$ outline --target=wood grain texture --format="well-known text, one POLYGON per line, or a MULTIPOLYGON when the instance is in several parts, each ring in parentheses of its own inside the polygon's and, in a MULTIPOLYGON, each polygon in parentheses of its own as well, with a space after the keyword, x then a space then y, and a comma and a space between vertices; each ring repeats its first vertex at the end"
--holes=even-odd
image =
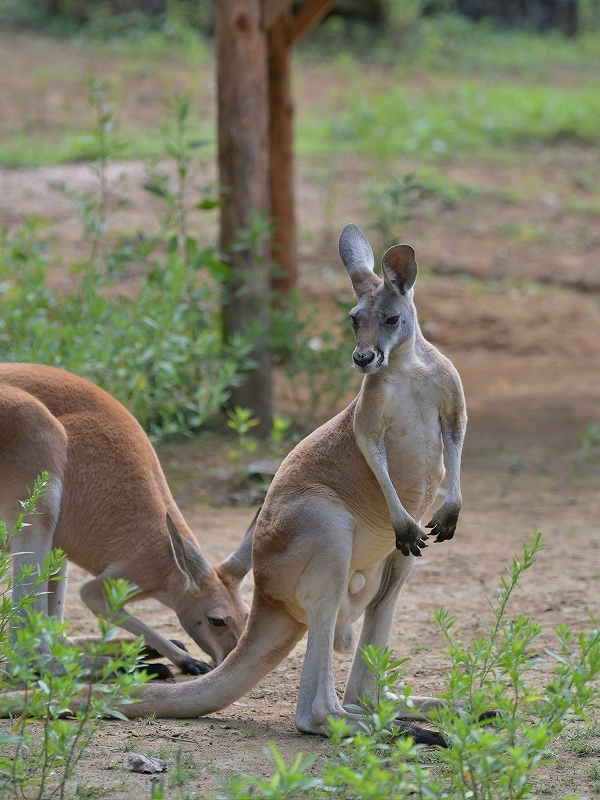
POLYGON ((291 288, 297 283, 297 255, 294 186, 293 132, 293 105, 291 90, 290 50, 286 43, 288 21, 285 14, 281 14, 268 31, 269 125, 270 187, 270 206, 274 229, 272 237, 272 259, 277 265, 279 274, 273 278, 273 288, 281 292, 291 288))
MULTIPOLYGON (((216 10, 219 164, 220 183, 225 189, 220 214, 220 245, 232 268, 223 309, 225 327, 228 337, 246 332, 255 324, 267 330, 269 310, 269 244, 266 236, 250 247, 238 247, 240 232, 251 228, 259 216, 267 217, 269 212, 268 85, 266 35, 261 25, 261 0, 218 0, 216 10)), ((251 408, 265 427, 270 427, 272 413, 270 356, 265 335, 258 335, 253 355, 258 367, 248 373, 244 385, 232 391, 232 405, 251 408)))

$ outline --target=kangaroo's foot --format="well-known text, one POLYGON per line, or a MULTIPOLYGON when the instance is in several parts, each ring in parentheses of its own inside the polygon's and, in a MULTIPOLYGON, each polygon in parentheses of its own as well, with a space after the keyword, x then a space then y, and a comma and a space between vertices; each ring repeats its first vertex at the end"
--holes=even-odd
POLYGON ((399 732, 401 736, 410 736, 415 744, 440 747, 444 748, 448 748, 448 743, 444 737, 436 731, 428 729, 410 722, 402 721, 397 723, 399 732))

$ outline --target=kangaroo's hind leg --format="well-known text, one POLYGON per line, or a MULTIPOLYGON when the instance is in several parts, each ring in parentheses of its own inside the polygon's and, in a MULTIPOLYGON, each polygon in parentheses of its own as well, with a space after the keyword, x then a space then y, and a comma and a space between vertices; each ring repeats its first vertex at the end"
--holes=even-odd
MULTIPOLYGON (((343 700, 344 706, 358 703, 362 698, 374 698, 374 686, 372 673, 362 658, 361 649, 368 645, 374 645, 378 647, 388 646, 397 604, 401 590, 415 561, 415 556, 405 556, 399 551, 395 551, 387 557, 378 593, 366 609, 358 645, 353 661, 343 700)), ((402 707, 399 716, 404 719, 426 719, 428 710, 441 705, 440 701, 431 697, 412 696, 413 708, 402 707)))
POLYGON ((306 733, 325 733, 328 719, 332 717, 358 721, 359 717, 348 713, 342 707, 336 694, 333 670, 333 650, 340 607, 347 592, 355 522, 353 515, 338 503, 315 497, 311 502, 310 511, 305 513, 300 523, 306 528, 306 536, 315 543, 312 556, 298 577, 294 593, 295 600, 305 611, 308 628, 308 637, 306 654, 301 679, 295 727, 306 733))
POLYGON ((25 606, 48 614, 48 583, 39 584, 39 575, 45 560, 53 545, 54 534, 60 513, 68 445, 66 433, 61 423, 55 419, 41 402, 22 390, 5 386, 0 397, 0 412, 5 433, 0 437, 0 511, 10 530, 15 524, 20 510, 19 501, 25 499, 33 488, 36 478, 45 470, 50 476, 50 488, 36 504, 36 514, 28 517, 26 523, 12 539, 13 573, 12 599, 18 615, 25 606))
POLYGON ((52 548, 55 521, 51 510, 45 511, 45 507, 52 507, 54 498, 61 493, 53 487, 44 499, 49 502, 40 501, 37 505, 38 513, 28 520, 28 526, 20 529, 11 542, 11 551, 13 559, 12 601, 14 613, 20 617, 26 608, 40 612, 47 616, 49 612, 48 599, 48 581, 40 583, 39 577, 46 559, 52 548))
POLYGON ((60 622, 64 621, 66 599, 68 579, 68 563, 66 560, 59 570, 49 583, 47 599, 49 616, 56 617, 60 622))

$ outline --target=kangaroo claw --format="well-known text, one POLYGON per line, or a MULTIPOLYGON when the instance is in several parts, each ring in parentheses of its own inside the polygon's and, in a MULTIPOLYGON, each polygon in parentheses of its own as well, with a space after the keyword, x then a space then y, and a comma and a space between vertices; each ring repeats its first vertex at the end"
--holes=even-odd
POLYGON ((425 527, 431 529, 430 534, 434 539, 435 542, 442 542, 453 538, 457 525, 458 517, 460 509, 455 507, 449 508, 442 505, 436 512, 431 520, 425 527))
POLYGON ((164 664, 159 663, 155 664, 145 664, 143 663, 138 665, 137 669, 146 672, 152 679, 161 680, 165 680, 174 679, 174 676, 169 667, 164 664))
POLYGON ((201 675, 209 672, 214 669, 214 665, 194 659, 191 657, 178 665, 183 673, 189 675, 201 675))
MULTIPOLYGON (((146 644, 141 652, 141 657, 149 659, 158 659, 164 656, 157 650, 151 646, 146 644)), ((184 652, 188 652, 186 647, 181 641, 177 640, 169 640, 170 642, 184 652)))
POLYGON ((404 556, 408 556, 412 553, 416 558, 421 556, 421 549, 427 547, 427 543, 428 533, 424 532, 414 521, 411 526, 407 526, 406 530, 400 532, 396 531, 396 548, 399 549, 404 556))
POLYGON ((421 744, 429 746, 435 746, 443 748, 448 748, 448 743, 444 737, 439 733, 411 722, 401 721, 397 721, 398 731, 401 736, 410 736, 415 744, 421 744))

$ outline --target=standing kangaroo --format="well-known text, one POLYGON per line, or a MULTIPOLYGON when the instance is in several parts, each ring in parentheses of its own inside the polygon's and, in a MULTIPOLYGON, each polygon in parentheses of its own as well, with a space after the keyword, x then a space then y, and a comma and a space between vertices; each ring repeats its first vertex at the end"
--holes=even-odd
MULTIPOLYGON (((81 600, 97 615, 106 611, 103 589, 105 578, 124 578, 140 589, 133 601, 153 597, 175 611, 184 630, 218 665, 236 646, 249 612, 238 587, 251 566, 252 523, 239 547, 214 569, 199 549, 170 492, 157 457, 141 426, 119 402, 90 382, 62 370, 36 364, 0 364, 0 517, 11 527, 17 518, 19 500, 43 470, 50 474, 50 491, 37 505, 38 512, 12 541, 15 579, 23 565, 40 565, 51 548, 61 548, 71 560, 96 577, 81 587, 81 600)), ((133 616, 126 616, 119 624, 177 665, 184 673, 200 675, 211 667, 191 657, 188 653, 133 616)), ((50 581, 36 598, 35 609, 63 619, 67 584, 65 565, 61 580, 50 581)), ((36 575, 15 587, 16 598, 31 590, 36 575)))
MULTIPOLYGON (((451 363, 423 338, 418 326, 412 291, 418 269, 412 248, 404 244, 390 248, 383 257, 383 281, 373 273, 374 255, 365 237, 355 225, 347 225, 340 237, 340 255, 351 279, 358 302, 350 314, 356 337, 353 362, 365 375, 359 395, 346 409, 307 437, 287 457, 273 481, 256 524, 253 547, 254 593, 248 624, 236 648, 217 669, 188 683, 145 687, 138 694, 141 702, 122 708, 126 716, 197 717, 224 708, 249 691, 289 653, 308 628, 308 642, 300 684, 295 726, 302 732, 322 733, 329 717, 358 721, 358 716, 343 708, 373 694, 372 677, 359 654, 355 655, 342 704, 335 693, 332 650, 347 652, 353 647, 353 622, 365 613, 358 645, 387 646, 399 593, 428 536, 418 524, 431 505, 444 474, 443 449, 448 457, 449 481, 447 495, 428 526, 438 542, 453 538, 461 505, 459 471, 467 415, 460 378, 451 363)), ((421 714, 437 702, 432 698, 412 698, 421 714)), ((406 709, 403 717, 420 716, 406 709)))

